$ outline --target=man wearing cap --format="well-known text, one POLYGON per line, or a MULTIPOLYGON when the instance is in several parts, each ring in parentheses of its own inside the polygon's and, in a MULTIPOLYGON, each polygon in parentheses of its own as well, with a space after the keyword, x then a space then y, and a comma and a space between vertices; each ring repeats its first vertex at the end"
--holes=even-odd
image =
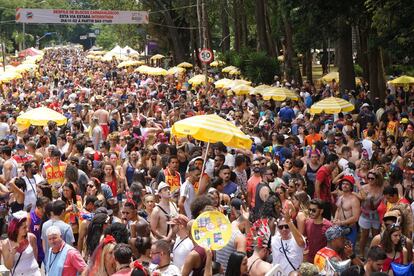
POLYGON ((150 224, 152 232, 155 238, 159 240, 162 239, 171 240, 174 234, 170 226, 166 223, 178 215, 178 211, 176 205, 170 201, 171 195, 170 186, 164 182, 160 182, 158 186, 157 192, 160 199, 159 203, 155 206, 151 214, 150 224))
POLYGON ((314 259, 314 263, 318 268, 319 272, 325 271, 328 266, 327 261, 331 260, 337 262, 350 258, 351 260, 356 259, 353 253, 352 245, 346 242, 345 236, 349 233, 349 229, 341 228, 340 226, 334 225, 328 229, 325 233, 326 238, 328 243, 327 246, 319 250, 316 254, 314 259))
POLYGON ((13 159, 16 160, 17 163, 20 169, 22 167, 24 163, 28 161, 33 159, 33 156, 26 153, 26 149, 25 145, 21 143, 16 145, 16 151, 14 155, 13 154, 13 159))
POLYGON ((353 187, 355 183, 354 177, 350 175, 346 175, 342 177, 339 183, 339 186, 342 191, 342 195, 338 199, 336 203, 337 208, 333 222, 336 225, 343 227, 349 227, 352 231, 345 237, 351 241, 354 247, 356 242, 357 236, 357 230, 356 223, 358 222, 361 211, 359 198, 353 193, 353 187))
POLYGON ((361 134, 360 130, 364 130, 367 126, 367 123, 370 122, 373 124, 376 122, 376 117, 374 113, 370 110, 370 107, 368 103, 364 103, 361 107, 360 112, 358 116, 357 121, 359 122, 359 126, 358 133, 361 134))

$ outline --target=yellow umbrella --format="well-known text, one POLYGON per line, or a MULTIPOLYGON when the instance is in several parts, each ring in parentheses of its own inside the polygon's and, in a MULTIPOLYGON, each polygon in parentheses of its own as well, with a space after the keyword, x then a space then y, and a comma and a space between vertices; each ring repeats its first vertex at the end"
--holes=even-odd
POLYGON ((331 114, 335 114, 341 112, 349 112, 353 110, 354 110, 354 105, 353 105, 349 102, 341 98, 332 97, 328 97, 312 105, 310 109, 310 113, 312 114, 316 114, 324 112, 324 113, 331 114))
MULTIPOLYGON (((339 77, 339 72, 331 72, 321 77, 321 79, 320 80, 325 83, 329 83, 333 81, 334 78, 335 80, 338 84, 340 80, 339 77)), ((355 83, 357 84, 361 84, 361 79, 357 77, 355 79, 355 83)))
POLYGON ((90 54, 85 57, 88 59, 97 60, 101 59, 101 56, 98 55, 94 55, 90 54))
MULTIPOLYGON (((205 75, 201 74, 200 74, 198 75, 197 75, 188 80, 188 84, 189 83, 193 85, 198 85, 204 83, 205 85, 205 75)), ((211 82, 214 80, 212 78, 208 78, 208 81, 211 82)))
POLYGON ((10 82, 11 80, 20 79, 22 78, 22 75, 20 73, 13 70, 14 71, 7 71, 3 73, 0 73, 0 82, 10 82))
POLYGON ((226 85, 234 83, 233 82, 233 80, 225 78, 219 80, 215 82, 214 83, 215 87, 218 88, 224 88, 226 85))
POLYGON ((221 61, 217 60, 216 60, 211 63, 210 64, 211 67, 217 67, 225 65, 225 63, 221 61))
POLYGON ((210 143, 222 142, 227 146, 235 148, 250 149, 253 141, 232 123, 214 114, 212 115, 203 115, 195 116, 178 121, 172 127, 172 134, 179 137, 185 137, 189 135, 198 140, 210 143))
POLYGON ((276 101, 285 101, 286 99, 295 100, 295 101, 299 100, 299 98, 294 91, 284 88, 271 87, 266 89, 261 90, 257 93, 259 93, 262 95, 264 100, 268 100, 272 99, 276 101))
POLYGON ((129 67, 143 65, 144 63, 143 61, 133 60, 127 60, 122 62, 117 65, 117 68, 129 67))
POLYGON ((159 67, 150 67, 148 68, 146 73, 149 75, 156 76, 163 76, 167 75, 167 70, 164 69, 159 67))
POLYGON ((240 75, 241 73, 239 69, 234 69, 230 71, 227 73, 230 75, 240 75))
POLYGON ((238 68, 234 66, 228 66, 222 69, 223 74, 224 73, 227 73, 233 70, 238 70, 238 68))
POLYGON ((35 64, 21 64, 19 65, 13 70, 19 73, 31 71, 35 70, 37 67, 37 65, 35 64))
POLYGON ((404 75, 389 81, 390 84, 397 85, 401 85, 414 84, 414 77, 404 75))
POLYGON ((142 73, 144 74, 148 72, 146 71, 149 71, 151 67, 150 67, 146 65, 142 65, 140 66, 133 71, 137 72, 142 73))
POLYGON ((160 54, 157 54, 153 56, 149 59, 154 60, 158 60, 164 58, 165 58, 165 56, 160 54))
POLYGON ((46 126, 49 121, 53 121, 57 123, 57 125, 62 125, 66 124, 67 120, 67 118, 60 113, 46 107, 40 107, 31 110, 17 117, 17 121, 16 122, 21 125, 25 125, 46 126))
POLYGON ((186 62, 183 62, 179 64, 178 63, 177 67, 187 68, 191 68, 194 66, 190 63, 186 62))
POLYGON ((238 85, 243 84, 249 85, 252 83, 249 81, 244 80, 240 79, 236 79, 238 80, 233 80, 224 86, 224 88, 225 88, 229 89, 238 85))
POLYGON ((271 87, 271 86, 263 84, 264 85, 260 85, 256 87, 255 86, 252 92, 252 94, 260 94, 260 92, 273 87, 271 87))
POLYGON ((184 73, 186 71, 185 68, 181 67, 173 67, 167 70, 167 75, 172 75, 184 73))
POLYGON ((246 95, 250 93, 253 89, 254 88, 249 85, 245 84, 240 84, 235 86, 230 89, 232 91, 237 95, 246 95))

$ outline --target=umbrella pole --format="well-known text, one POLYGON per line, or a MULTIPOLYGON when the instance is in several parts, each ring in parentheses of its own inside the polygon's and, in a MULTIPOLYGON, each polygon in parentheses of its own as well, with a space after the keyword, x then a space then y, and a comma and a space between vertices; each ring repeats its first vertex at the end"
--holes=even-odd
POLYGON ((207 144, 206 152, 204 157, 204 161, 203 163, 201 172, 199 182, 200 183, 202 179, 203 174, 205 167, 205 165, 207 161, 208 154, 210 143, 209 141, 207 144))

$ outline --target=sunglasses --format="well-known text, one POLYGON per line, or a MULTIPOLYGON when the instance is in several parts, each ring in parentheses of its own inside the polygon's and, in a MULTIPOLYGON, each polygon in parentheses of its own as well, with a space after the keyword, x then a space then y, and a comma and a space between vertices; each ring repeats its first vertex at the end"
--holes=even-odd
POLYGON ((90 188, 96 187, 94 185, 90 184, 86 186, 90 188))
POLYGON ((367 177, 368 180, 375 180, 377 178, 373 177, 367 177))
POLYGON ((289 227, 286 223, 285 225, 278 225, 278 229, 280 230, 287 229, 285 230, 289 229, 289 227))

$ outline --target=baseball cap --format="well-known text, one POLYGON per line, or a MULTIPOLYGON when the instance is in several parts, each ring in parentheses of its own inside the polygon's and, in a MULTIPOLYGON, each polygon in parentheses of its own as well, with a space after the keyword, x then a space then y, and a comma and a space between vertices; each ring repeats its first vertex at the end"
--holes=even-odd
POLYGON ((16 147, 17 150, 21 150, 25 149, 25 145, 23 144, 17 144, 16 147))
POLYGON ((167 187, 170 188, 170 185, 162 181, 161 181, 158 186, 157 191, 158 193, 163 189, 167 187))
POLYGON ((111 216, 113 214, 113 210, 111 209, 108 210, 106 207, 100 207, 95 210, 95 214, 105 214, 111 216))
POLYGON ((351 175, 346 175, 342 177, 339 183, 342 184, 343 181, 346 181, 352 184, 353 185, 355 184, 355 180, 353 176, 351 175))
POLYGON ((350 233, 350 229, 348 228, 343 228, 339 226, 335 225, 327 229, 327 230, 325 233, 325 235, 327 239, 327 241, 331 241, 341 237, 344 237, 350 233))
POLYGON ((399 211, 395 210, 391 210, 393 211, 389 211, 385 213, 384 218, 384 219, 390 217, 392 217, 397 218, 401 216, 399 211))

